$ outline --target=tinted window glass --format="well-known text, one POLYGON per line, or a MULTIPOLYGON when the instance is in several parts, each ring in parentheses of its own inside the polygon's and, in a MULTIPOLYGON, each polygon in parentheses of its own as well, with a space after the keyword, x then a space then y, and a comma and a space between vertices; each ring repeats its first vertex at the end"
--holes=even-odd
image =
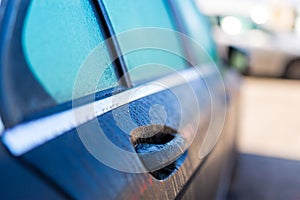
MULTIPOLYGON (((32 0, 25 20, 23 32, 23 49, 30 68, 36 78, 47 92, 59 103, 65 102, 72 99, 73 88, 81 66, 91 52, 104 40, 100 30, 99 25, 92 6, 87 0, 32 0)), ((117 79, 112 66, 109 66, 105 71, 102 77, 100 76, 97 84, 91 83, 91 71, 87 72, 84 76, 81 76, 86 84, 81 84, 77 89, 76 97, 79 97, 112 87, 117 84, 117 79)), ((109 56, 107 51, 102 51, 102 55, 95 56, 87 62, 96 70, 105 68, 102 63, 109 63, 109 56)), ((106 48, 103 44, 100 48, 106 48)))
MULTIPOLYGON (((174 24, 169 12, 169 9, 164 1, 160 0, 115 0, 103 0, 105 6, 111 21, 114 30, 117 35, 123 32, 141 28, 145 28, 150 27, 170 29, 171 30, 175 30, 174 24)), ((162 64, 174 70, 178 70, 183 69, 186 65, 184 59, 169 52, 157 49, 146 49, 144 48, 125 54, 124 58, 130 73, 131 78, 134 82, 157 77, 171 72, 167 67, 161 67, 162 64), (143 65, 148 65, 138 70, 137 68, 143 65)), ((166 38, 161 34, 161 38, 152 38, 152 36, 147 34, 147 30, 139 34, 133 33, 134 37, 131 41, 125 40, 119 40, 121 50, 127 49, 130 44, 137 43, 142 44, 148 41, 165 43, 167 47, 171 46, 171 51, 181 51, 180 40, 173 33, 166 38)))
MULTIPOLYGON (((207 52, 212 59, 216 60, 217 58, 217 53, 214 41, 213 41, 211 29, 208 20, 205 16, 200 13, 196 5, 193 0, 184 0, 186 1, 178 0, 174 0, 175 3, 178 8, 178 13, 182 20, 183 18, 183 23, 184 27, 187 32, 187 34, 207 52)), ((192 47, 194 51, 197 55, 195 55, 196 61, 199 65, 200 64, 204 62, 209 62, 209 60, 208 56, 200 52, 198 48, 196 50, 195 46, 192 46, 192 47)))

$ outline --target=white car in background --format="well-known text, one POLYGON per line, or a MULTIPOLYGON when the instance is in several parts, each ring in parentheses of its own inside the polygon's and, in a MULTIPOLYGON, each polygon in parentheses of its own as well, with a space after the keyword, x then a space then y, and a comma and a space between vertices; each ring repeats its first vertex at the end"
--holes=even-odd
POLYGON ((208 5, 203 9, 205 14, 209 16, 213 25, 215 39, 221 54, 224 58, 228 58, 229 53, 231 48, 243 50, 247 53, 249 66, 244 71, 248 74, 252 75, 276 77, 280 77, 300 79, 300 28, 299 11, 295 5, 287 4, 274 5, 268 4, 262 4, 257 2, 244 4, 234 1, 223 2, 223 5, 215 3, 214 6, 220 9, 209 9, 208 5))

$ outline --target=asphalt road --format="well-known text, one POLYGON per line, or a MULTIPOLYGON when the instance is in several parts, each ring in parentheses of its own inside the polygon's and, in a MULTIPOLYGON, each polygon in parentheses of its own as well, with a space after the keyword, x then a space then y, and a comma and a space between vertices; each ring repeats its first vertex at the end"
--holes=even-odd
POLYGON ((242 87, 241 95, 240 124, 238 142, 238 149, 240 153, 238 157, 234 176, 229 194, 228 199, 233 200, 250 200, 254 199, 267 200, 273 200, 300 199, 300 115, 300 81, 273 79, 251 78, 246 78, 242 87))

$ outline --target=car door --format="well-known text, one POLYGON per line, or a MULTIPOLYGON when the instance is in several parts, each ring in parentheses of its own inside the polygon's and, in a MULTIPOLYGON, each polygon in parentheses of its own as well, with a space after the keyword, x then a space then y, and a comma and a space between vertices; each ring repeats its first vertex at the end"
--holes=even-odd
POLYGON ((174 14, 168 2, 156 0, 150 1, 83 1, 79 0, 49 1, 8 1, 4 21, 5 32, 1 38, 1 114, 6 130, 1 140, 12 155, 30 167, 36 173, 44 177, 67 198, 134 199, 144 198, 155 199, 173 199, 187 186, 194 173, 206 159, 216 143, 224 122, 227 102, 221 75, 212 61, 208 59, 202 62, 193 59, 188 47, 193 44, 199 56, 210 57, 202 48, 196 48, 197 44, 179 32, 180 20, 175 20, 174 14))

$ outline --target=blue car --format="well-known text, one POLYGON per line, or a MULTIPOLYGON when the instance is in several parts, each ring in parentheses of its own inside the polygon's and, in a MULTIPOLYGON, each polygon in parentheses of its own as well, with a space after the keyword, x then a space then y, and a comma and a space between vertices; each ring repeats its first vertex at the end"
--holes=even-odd
POLYGON ((223 66, 218 57, 207 20, 200 12, 192 0, 183 1, 177 0, 118 0, 2 0, 0 4, 0 98, 0 191, 1 199, 182 199, 205 199, 226 198, 234 163, 237 110, 240 79, 238 74, 232 68, 223 66))

